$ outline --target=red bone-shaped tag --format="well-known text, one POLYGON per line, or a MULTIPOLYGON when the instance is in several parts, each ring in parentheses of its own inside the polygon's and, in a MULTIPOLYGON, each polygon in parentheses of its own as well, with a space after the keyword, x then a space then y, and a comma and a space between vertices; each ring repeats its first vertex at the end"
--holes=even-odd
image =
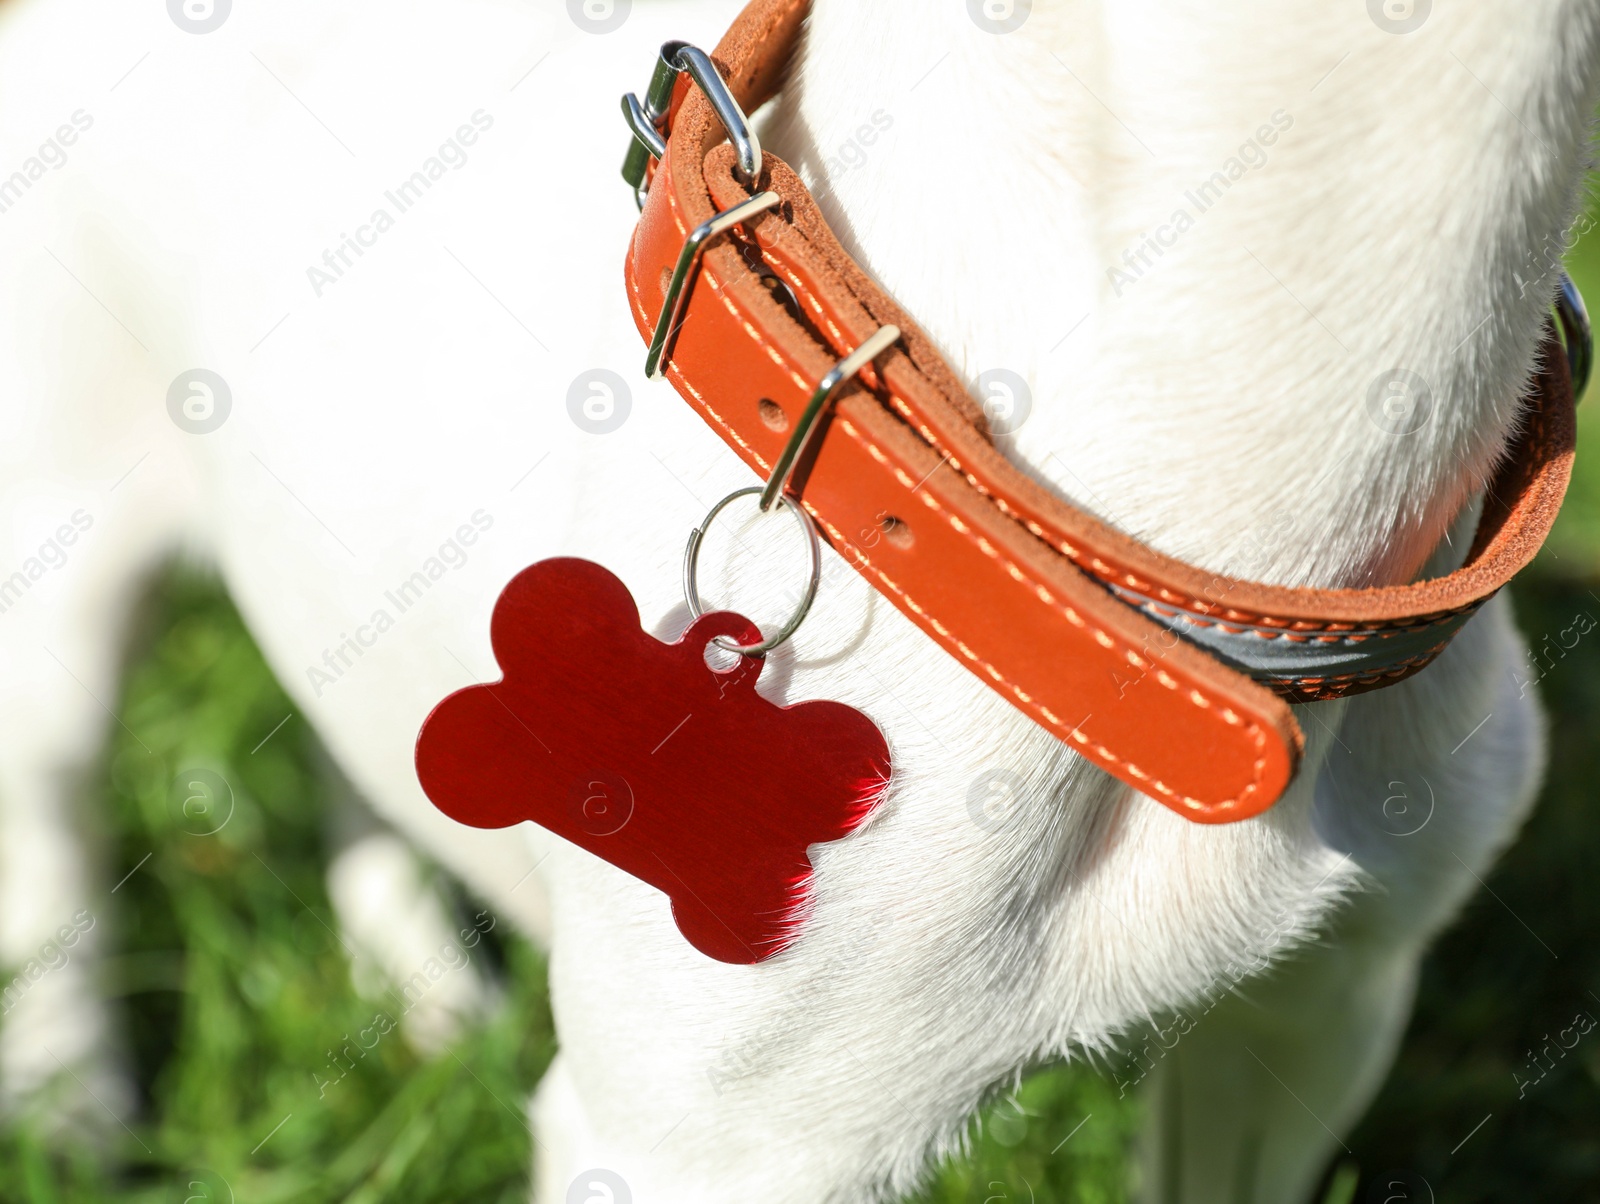
POLYGON ((733 613, 704 614, 676 644, 664 644, 643 631, 635 602, 622 581, 600 566, 578 558, 545 559, 521 572, 506 587, 494 608, 490 635, 503 680, 461 690, 439 703, 417 738, 416 765, 421 785, 436 806, 459 822, 491 829, 530 819, 668 894, 680 932, 697 950, 724 962, 755 963, 783 949, 796 935, 811 873, 807 845, 841 838, 860 824, 885 788, 891 767, 884 737, 867 717, 842 703, 820 700, 780 708, 754 692, 763 661, 744 657, 729 672, 714 672, 703 659, 707 643, 720 634, 747 645, 761 637, 751 622, 733 613))

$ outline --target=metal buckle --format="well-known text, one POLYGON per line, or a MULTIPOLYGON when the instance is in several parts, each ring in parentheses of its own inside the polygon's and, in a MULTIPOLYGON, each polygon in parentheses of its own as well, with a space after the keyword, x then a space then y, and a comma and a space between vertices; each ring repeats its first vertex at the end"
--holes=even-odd
POLYGON ((622 168, 622 176, 634 190, 637 203, 642 208, 645 191, 644 181, 651 158, 660 158, 665 152, 664 128, 678 75, 677 56, 684 43, 672 41, 662 44, 643 103, 631 92, 622 97, 622 112, 635 138, 630 143, 622 168))
MULTIPOLYGON (((622 97, 622 111, 633 136, 621 171, 624 178, 632 187, 641 210, 648 191, 644 182, 651 158, 660 159, 666 151, 666 124, 679 72, 687 72, 705 95, 725 129, 737 155, 736 178, 753 189, 763 162, 759 139, 709 56, 693 45, 674 41, 662 45, 643 103, 632 92, 622 97)), ((647 355, 646 376, 660 380, 688 299, 687 281, 707 243, 737 223, 776 206, 781 198, 768 190, 715 215, 690 234, 679 255, 647 355)))
POLYGON ((642 208, 647 189, 644 182, 651 157, 659 160, 666 150, 665 127, 679 71, 686 71, 703 92, 723 125, 738 155, 737 176, 747 187, 753 187, 763 164, 760 143, 744 112, 727 87, 709 56, 696 47, 677 40, 662 45, 643 103, 631 92, 622 97, 623 116, 635 138, 630 144, 622 168, 622 176, 634 190, 636 202, 642 208))
POLYGON ((652 380, 664 377, 664 362, 670 357, 671 345, 681 324, 690 292, 685 284, 709 241, 746 219, 775 207, 782 200, 776 192, 764 191, 717 214, 690 233, 681 250, 665 294, 663 305, 647 354, 645 372, 652 380))
POLYGON ((1593 336, 1587 309, 1582 296, 1568 273, 1563 269, 1555 301, 1555 311, 1563 336, 1573 391, 1574 403, 1581 400, 1592 371, 1594 356, 1593 336))

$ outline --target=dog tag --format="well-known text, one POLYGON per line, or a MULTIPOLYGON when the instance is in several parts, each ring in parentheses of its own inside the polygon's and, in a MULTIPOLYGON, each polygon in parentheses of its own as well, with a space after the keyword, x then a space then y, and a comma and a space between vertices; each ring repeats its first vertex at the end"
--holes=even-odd
POLYGON ((743 656, 727 672, 707 665, 706 646, 720 635, 747 646, 762 638, 754 623, 729 611, 704 614, 672 645, 644 633, 634 599, 620 579, 592 561, 559 557, 523 569, 507 586, 494 607, 490 636, 503 679, 452 693, 433 710, 417 738, 416 767, 424 791, 438 808, 461 823, 496 829, 530 819, 667 894, 678 929, 694 948, 722 962, 754 963, 776 954, 794 939, 802 921, 812 871, 807 846, 844 837, 861 823, 886 790, 891 765, 883 736, 867 716, 839 702, 811 701, 780 708, 754 691, 763 659, 743 656))

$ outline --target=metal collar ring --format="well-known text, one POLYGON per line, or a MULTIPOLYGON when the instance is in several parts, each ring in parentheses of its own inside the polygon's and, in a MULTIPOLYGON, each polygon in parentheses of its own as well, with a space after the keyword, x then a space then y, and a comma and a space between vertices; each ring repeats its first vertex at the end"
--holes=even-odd
MULTIPOLYGON (((787 496, 780 496, 779 503, 794 515, 806 537, 809 566, 809 574, 797 607, 777 633, 755 644, 741 645, 724 636, 717 636, 713 641, 718 647, 748 657, 763 656, 789 639, 804 620, 817 594, 821 571, 820 543, 814 523, 798 501, 787 496)), ((683 570, 684 595, 692 618, 699 618, 705 611, 697 587, 698 560, 704 535, 724 508, 741 497, 762 494, 763 486, 751 486, 734 491, 715 504, 690 536, 686 547, 683 570)))

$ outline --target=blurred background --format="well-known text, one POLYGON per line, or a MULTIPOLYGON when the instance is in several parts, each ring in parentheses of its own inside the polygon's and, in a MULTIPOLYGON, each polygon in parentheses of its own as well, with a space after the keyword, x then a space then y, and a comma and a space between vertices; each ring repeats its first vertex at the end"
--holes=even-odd
MULTIPOLYGON (((105 917, 110 954, 101 988, 119 1007, 139 1093, 137 1121, 114 1132, 112 1157, 63 1152, 23 1122, 0 1130, 0 1202, 153 1201, 526 1201, 532 1152, 523 1105, 554 1052, 542 957, 497 923, 464 956, 488 986, 487 1005, 422 1042, 382 1038, 362 1057, 345 1053, 353 1033, 372 1032, 376 1013, 398 1015, 405 1004, 362 995, 336 935, 327 891, 327 827, 347 790, 271 674, 216 581, 175 567, 149 596, 128 656, 117 725, 83 801, 99 819, 107 882, 123 880, 105 917), (233 785, 234 818, 216 835, 198 835, 168 803, 173 775, 195 764, 211 765, 233 785)), ((1551 721, 1551 771, 1526 832, 1426 961, 1416 1011, 1392 1075, 1324 1184, 1323 1202, 1600 1200, 1600 1036, 1560 1048, 1578 1013, 1600 1018, 1600 644, 1583 641, 1564 655, 1555 635, 1584 613, 1600 619, 1600 414, 1581 408, 1578 471, 1553 539, 1512 588, 1522 630, 1548 667, 1540 686, 1551 721)), ((967 1156, 940 1168, 921 1203, 1110 1204, 1128 1199, 1138 1099, 1118 1087, 1138 1070, 1116 1064, 1043 1068, 984 1110, 967 1156)), ((1568 266, 1592 304, 1600 300, 1600 203, 1591 205, 1568 266)), ((490 924, 456 885, 439 875, 434 882, 464 928, 490 924)))

